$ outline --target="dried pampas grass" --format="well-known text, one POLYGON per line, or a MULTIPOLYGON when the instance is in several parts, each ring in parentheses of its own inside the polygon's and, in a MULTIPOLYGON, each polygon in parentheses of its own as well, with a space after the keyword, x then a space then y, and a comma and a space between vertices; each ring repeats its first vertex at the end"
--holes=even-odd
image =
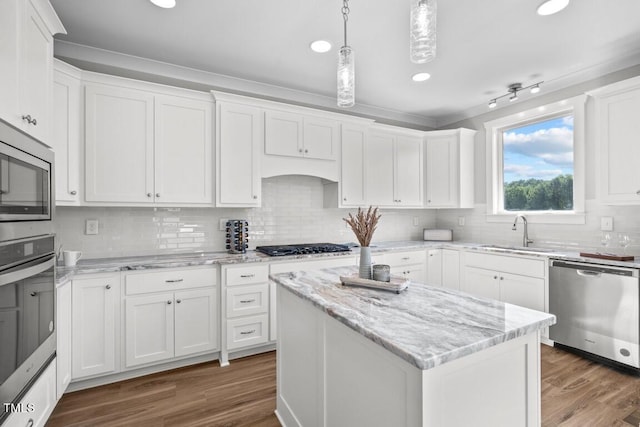
POLYGON ((378 206, 374 209, 371 205, 366 212, 360 208, 354 217, 350 212, 347 218, 342 219, 350 226, 359 242, 362 247, 367 247, 370 245, 374 231, 376 230, 377 224, 382 215, 378 213, 378 206))

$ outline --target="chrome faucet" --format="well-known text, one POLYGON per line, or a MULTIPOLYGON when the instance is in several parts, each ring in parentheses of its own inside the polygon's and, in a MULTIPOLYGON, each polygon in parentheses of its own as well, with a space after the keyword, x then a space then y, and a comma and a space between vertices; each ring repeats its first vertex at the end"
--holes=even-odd
POLYGON ((528 223, 526 217, 523 215, 517 215, 514 221, 512 228, 513 231, 516 231, 517 229, 516 225, 519 218, 521 218, 523 223, 523 247, 528 247, 529 243, 533 243, 533 240, 529 239, 528 234, 528 223))

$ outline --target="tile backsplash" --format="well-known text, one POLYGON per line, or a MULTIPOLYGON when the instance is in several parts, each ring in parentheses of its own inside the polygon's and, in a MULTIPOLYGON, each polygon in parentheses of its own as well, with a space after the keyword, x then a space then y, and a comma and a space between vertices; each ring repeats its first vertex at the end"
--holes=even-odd
MULTIPOLYGON (((260 245, 327 241, 336 243, 355 242, 355 236, 342 220, 352 209, 332 209, 323 207, 324 186, 321 179, 307 176, 280 176, 262 180, 262 207, 249 209, 208 208, 84 207, 56 207, 56 230, 58 241, 65 249, 82 251, 85 258, 113 257, 203 251, 225 251, 225 232, 219 230, 221 219, 246 219, 249 223, 250 248, 260 245), (99 219, 99 235, 84 235, 86 219, 99 219)), ((422 229, 436 226, 436 212, 427 210, 390 210, 382 210, 382 217, 373 241, 416 240, 422 238, 422 229)))

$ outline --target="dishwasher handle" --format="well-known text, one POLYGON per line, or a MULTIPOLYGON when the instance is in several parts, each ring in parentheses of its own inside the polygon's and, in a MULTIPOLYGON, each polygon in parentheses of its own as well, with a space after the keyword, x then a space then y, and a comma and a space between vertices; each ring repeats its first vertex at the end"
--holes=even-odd
POLYGON ((620 276, 635 277, 639 277, 639 270, 636 268, 629 268, 598 264, 592 264, 576 262, 556 260, 552 260, 551 265, 552 268, 564 268, 573 269, 578 271, 577 275, 592 277, 598 277, 604 274, 610 274, 620 276))

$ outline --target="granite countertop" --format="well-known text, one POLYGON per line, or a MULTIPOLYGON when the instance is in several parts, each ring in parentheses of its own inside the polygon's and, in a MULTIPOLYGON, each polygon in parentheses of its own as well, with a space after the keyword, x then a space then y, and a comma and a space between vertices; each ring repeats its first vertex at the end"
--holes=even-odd
POLYGON ((426 370, 555 324, 557 318, 553 315, 444 288, 412 283, 408 289, 399 294, 373 289, 345 286, 340 283, 339 276, 357 273, 356 267, 342 267, 340 268, 276 274, 270 277, 285 289, 308 301, 332 317, 420 369, 426 370))
MULTIPOLYGON (((243 254, 230 254, 226 252, 205 252, 112 258, 83 259, 74 267, 57 266, 56 271, 58 284, 64 283, 77 274, 102 273, 163 268, 181 268, 194 266, 264 262, 274 262, 316 259, 330 257, 356 256, 359 252, 359 247, 355 246, 350 252, 296 255, 277 257, 270 257, 258 252, 250 250, 243 254)), ((489 253, 560 259, 635 268, 640 268, 640 259, 632 262, 613 261, 590 258, 580 257, 579 253, 545 248, 524 248, 463 242, 405 241, 394 241, 392 242, 375 242, 372 246, 372 253, 380 253, 405 250, 434 249, 443 248, 473 250, 489 253)))

